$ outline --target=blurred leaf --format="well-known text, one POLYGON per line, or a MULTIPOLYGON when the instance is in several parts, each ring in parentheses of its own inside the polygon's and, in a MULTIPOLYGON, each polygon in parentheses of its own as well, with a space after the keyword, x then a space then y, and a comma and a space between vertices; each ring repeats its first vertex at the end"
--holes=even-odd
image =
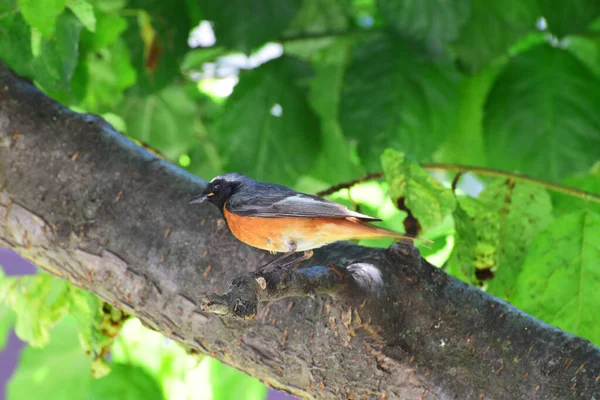
POLYGON ((488 186, 482 191, 477 200, 486 206, 487 212, 480 209, 466 211, 474 219, 478 238, 474 264, 475 268, 491 270, 494 274, 494 278, 488 281, 488 290, 491 294, 507 300, 511 296, 517 277, 521 270, 527 248, 537 235, 553 221, 551 199, 546 190, 536 185, 503 181, 496 181, 488 186))
POLYGON ((498 78, 489 95, 484 117, 485 139, 488 160, 491 166, 511 170, 518 170, 533 176, 556 181, 571 173, 588 170, 598 158, 600 143, 600 115, 597 111, 600 107, 600 81, 570 53, 543 44, 513 58, 498 78))
POLYGON ((232 95, 227 100, 222 117, 218 126, 220 151, 225 160, 225 169, 231 171, 241 171, 257 179, 291 185, 298 177, 311 168, 321 148, 318 118, 314 115, 307 102, 304 90, 297 86, 298 76, 297 72, 304 64, 287 56, 269 62, 254 70, 244 72, 232 95))
POLYGON ((547 22, 549 31, 560 38, 569 34, 581 32, 585 32, 587 27, 592 21, 600 16, 600 2, 596 0, 571 0, 567 2, 559 0, 539 0, 539 5, 541 10, 541 14, 547 22))
POLYGON ((241 373, 234 369, 223 364, 217 360, 207 357, 205 362, 209 363, 209 367, 211 380, 211 387, 214 399, 227 399, 248 400, 265 400, 267 393, 267 388, 257 379, 241 373))
MULTIPOLYGON (((20 13, 10 10, 2 11, 6 14, 0 20, 0 54, 3 61, 19 74, 30 77, 32 76, 32 65, 33 57, 31 47, 31 34, 30 29, 20 13)), ((16 4, 14 6, 16 10, 16 4)))
POLYGON ((94 33, 88 32, 82 32, 82 43, 84 43, 91 48, 96 50, 103 49, 113 44, 126 29, 127 27, 127 19, 116 14, 109 14, 98 11, 96 14, 96 29, 94 33))
POLYGON ((91 381, 90 386, 90 392, 87 399, 92 400, 136 400, 140 399, 155 400, 164 399, 162 389, 156 380, 141 368, 136 366, 117 363, 110 364, 112 372, 107 376, 101 379, 91 381))
MULTIPOLYGON (((573 196, 555 192, 551 192, 555 212, 559 215, 571 213, 579 209, 585 208, 600 214, 600 204, 573 196)), ((600 161, 587 173, 581 173, 572 175, 564 179, 561 183, 566 186, 582 190, 591 193, 600 195, 600 161)))
POLYGON ((596 345, 600 345, 600 315, 597 311, 597 306, 600 302, 600 262, 600 215, 592 210, 586 209, 563 215, 539 235, 528 250, 522 272, 517 280, 514 294, 510 301, 516 306, 537 317, 568 332, 588 339, 596 345))
POLYGON ((569 36, 563 39, 565 49, 569 50, 574 55, 594 73, 595 73, 596 77, 600 79, 600 37, 595 39, 581 36, 569 36))
POLYGON ((392 149, 387 149, 381 157, 383 169, 385 176, 390 188, 390 196, 396 205, 401 198, 405 198, 405 204, 419 222, 425 232, 442 222, 446 215, 452 213, 456 206, 456 201, 451 190, 445 188, 426 171, 410 158, 392 149))
POLYGON ((211 48, 199 48, 191 50, 186 54, 182 62, 181 69, 184 71, 196 70, 201 71, 204 64, 210 61, 214 60, 219 56, 224 55, 224 49, 219 47, 215 47, 211 48))
POLYGON ((40 54, 35 60, 35 78, 44 88, 57 91, 68 91, 69 87, 69 83, 77 65, 78 59, 78 47, 79 37, 81 30, 81 24, 73 14, 66 12, 60 16, 57 22, 56 33, 52 39, 42 41, 40 54))
POLYGON ((88 0, 94 7, 96 9, 105 13, 109 13, 118 11, 125 7, 127 0, 88 0))
POLYGON ((158 150, 172 160, 177 160, 182 153, 186 153, 196 145, 198 140, 193 121, 198 117, 196 104, 189 97, 184 87, 171 85, 154 94, 145 96, 129 95, 125 100, 121 108, 122 115, 126 122, 128 136, 141 141, 158 150))
POLYGON ((330 184, 347 181, 364 174, 364 170, 351 159, 351 145, 344 137, 338 121, 338 112, 343 82, 343 78, 349 54, 349 40, 339 40, 332 45, 314 53, 312 60, 315 72, 309 83, 309 104, 315 113, 320 117, 322 138, 322 150, 311 172, 312 176, 330 184))
POLYGON ((460 85, 460 100, 456 126, 449 135, 444 144, 439 158, 445 162, 458 163, 483 166, 487 165, 483 136, 483 129, 484 107, 490 90, 504 64, 496 63, 470 76, 464 77, 460 85))
POLYGON ((115 109, 117 105, 123 101, 125 90, 132 86, 136 80, 136 72, 132 66, 128 50, 123 41, 119 39, 115 43, 105 50, 88 53, 86 59, 81 61, 86 63, 87 71, 87 78, 85 95, 80 104, 89 112, 104 112, 110 110, 115 109))
POLYGON ((51 340, 43 349, 36 349, 29 346, 25 347, 21 353, 20 360, 14 373, 7 386, 7 400, 37 399, 52 400, 83 400, 87 398, 88 387, 91 379, 90 370, 90 360, 83 353, 77 339, 77 326, 74 320, 70 318, 66 318, 53 330, 51 340))
POLYGON ((220 0, 205 0, 200 5, 204 18, 213 22, 217 45, 249 53, 270 41, 278 41, 281 35, 291 22, 301 7, 303 0, 290 0, 286 1, 272 0, 257 0, 250 2, 243 0, 230 0, 225 8, 220 0))
MULTIPOLYGON (((180 11, 186 9, 186 0, 165 1, 161 0, 129 0, 128 8, 139 10, 144 10, 133 17, 128 18, 128 26, 123 36, 129 49, 137 77, 136 93, 142 95, 154 93, 161 90, 174 81, 180 74, 180 64, 189 49, 187 41, 193 24, 200 21, 191 21, 189 14, 180 11)), ((223 9, 231 10, 229 6, 223 9)))
POLYGON ((56 20, 66 7, 67 0, 17 0, 19 8, 25 20, 33 28, 37 29, 46 39, 50 39, 53 34, 55 29, 55 25, 59 25, 64 23, 56 20))
POLYGON ((437 53, 441 53, 446 45, 458 37, 460 29, 470 15, 471 0, 456 0, 452 1, 436 0, 377 0, 377 5, 382 19, 394 28, 403 38, 416 40, 423 43, 428 50, 437 53))
POLYGON ((93 6, 85 0, 67 0, 67 7, 72 11, 82 24, 88 31, 94 32, 96 29, 96 18, 94 14, 93 6))
POLYGON ((7 305, 0 301, 0 352, 4 349, 7 343, 9 335, 14 325, 16 318, 15 314, 11 308, 7 305))
POLYGON ((340 112, 340 122, 346 139, 358 140, 358 154, 369 171, 379 169, 379 157, 386 148, 393 148, 413 155, 423 161, 430 160, 433 153, 454 127, 458 110, 459 76, 448 61, 435 63, 423 55, 415 52, 401 43, 380 37, 360 45, 354 49, 352 60, 345 74, 341 97, 340 112))
POLYGON ((464 68, 470 72, 475 72, 483 68, 493 59, 502 54, 526 32, 534 30, 536 21, 541 14, 537 5, 537 0, 508 0, 502 1, 472 0, 471 15, 463 27, 459 37, 454 43, 457 55, 464 68))

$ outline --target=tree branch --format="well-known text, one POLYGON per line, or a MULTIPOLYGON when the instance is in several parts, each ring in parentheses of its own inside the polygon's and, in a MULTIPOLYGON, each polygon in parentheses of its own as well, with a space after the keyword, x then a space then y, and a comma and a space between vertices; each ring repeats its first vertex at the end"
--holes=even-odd
POLYGON ((0 65, 0 245, 12 248, 39 266, 90 291, 120 309, 139 318, 146 325, 202 353, 209 354, 276 387, 306 398, 414 398, 509 399, 590 398, 599 391, 600 350, 587 341, 557 330, 484 293, 453 278, 425 262, 414 247, 401 244, 383 250, 336 243, 320 250, 289 277, 247 274, 271 256, 237 242, 214 206, 188 206, 189 199, 203 188, 204 182, 131 143, 96 116, 75 114, 53 101, 0 65), (204 311, 250 316, 255 306, 257 317, 249 321, 204 311), (263 310, 257 306, 263 301, 270 302, 263 310))

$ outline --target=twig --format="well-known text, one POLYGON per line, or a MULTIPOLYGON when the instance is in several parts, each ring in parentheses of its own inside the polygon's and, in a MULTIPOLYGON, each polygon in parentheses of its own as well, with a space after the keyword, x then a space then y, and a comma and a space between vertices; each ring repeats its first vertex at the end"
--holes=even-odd
MULTIPOLYGON (((509 179, 513 179, 514 181, 531 183, 553 191, 569 195, 594 202, 600 203, 600 195, 562 185, 557 184, 534 178, 518 173, 514 173, 486 167, 468 166, 457 164, 435 163, 426 163, 421 165, 424 169, 431 170, 441 170, 458 172, 459 174, 470 173, 485 176, 497 177, 509 179)), ((320 196, 327 196, 340 190, 350 188, 358 184, 368 181, 379 179, 383 177, 383 172, 373 173, 352 181, 338 184, 316 194, 320 196)))

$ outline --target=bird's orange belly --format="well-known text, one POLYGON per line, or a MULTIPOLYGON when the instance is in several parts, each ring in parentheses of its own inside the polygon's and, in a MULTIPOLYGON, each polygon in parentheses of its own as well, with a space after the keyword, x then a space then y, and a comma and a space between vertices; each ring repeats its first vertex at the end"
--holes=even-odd
POLYGON ((239 240, 254 247, 274 252, 289 252, 293 242, 296 246, 296 251, 304 251, 320 247, 335 241, 368 236, 368 227, 357 221, 353 221, 341 218, 304 218, 282 217, 271 218, 257 217, 244 217, 228 212, 225 207, 224 214, 231 232, 239 240))

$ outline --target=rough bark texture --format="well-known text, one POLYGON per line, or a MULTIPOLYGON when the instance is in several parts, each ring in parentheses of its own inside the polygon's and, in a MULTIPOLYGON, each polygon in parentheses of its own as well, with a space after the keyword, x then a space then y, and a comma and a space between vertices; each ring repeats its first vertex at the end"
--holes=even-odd
MULTIPOLYGON (((275 387, 309 398, 342 398, 545 399, 590 398, 600 392, 600 350, 590 343, 549 326, 492 297, 449 276, 425 262, 411 246, 399 244, 383 251, 340 243, 322 249, 292 277, 265 276, 265 281, 243 278, 268 256, 233 239, 218 211, 210 205, 188 206, 190 198, 201 190, 204 182, 134 146, 98 117, 70 112, 0 65, 0 245, 14 249, 39 266, 92 292, 119 308, 140 318, 145 324, 194 349, 213 356, 275 387), (251 321, 202 311, 203 296, 226 292, 231 279, 238 276, 229 291, 255 289, 249 301, 271 301, 251 321), (262 297, 255 294, 264 288, 270 292, 262 297), (310 271, 323 275, 319 279, 310 276, 310 271), (334 262, 337 272, 327 266, 334 262)), ((236 314, 223 307, 219 314, 236 314)))

